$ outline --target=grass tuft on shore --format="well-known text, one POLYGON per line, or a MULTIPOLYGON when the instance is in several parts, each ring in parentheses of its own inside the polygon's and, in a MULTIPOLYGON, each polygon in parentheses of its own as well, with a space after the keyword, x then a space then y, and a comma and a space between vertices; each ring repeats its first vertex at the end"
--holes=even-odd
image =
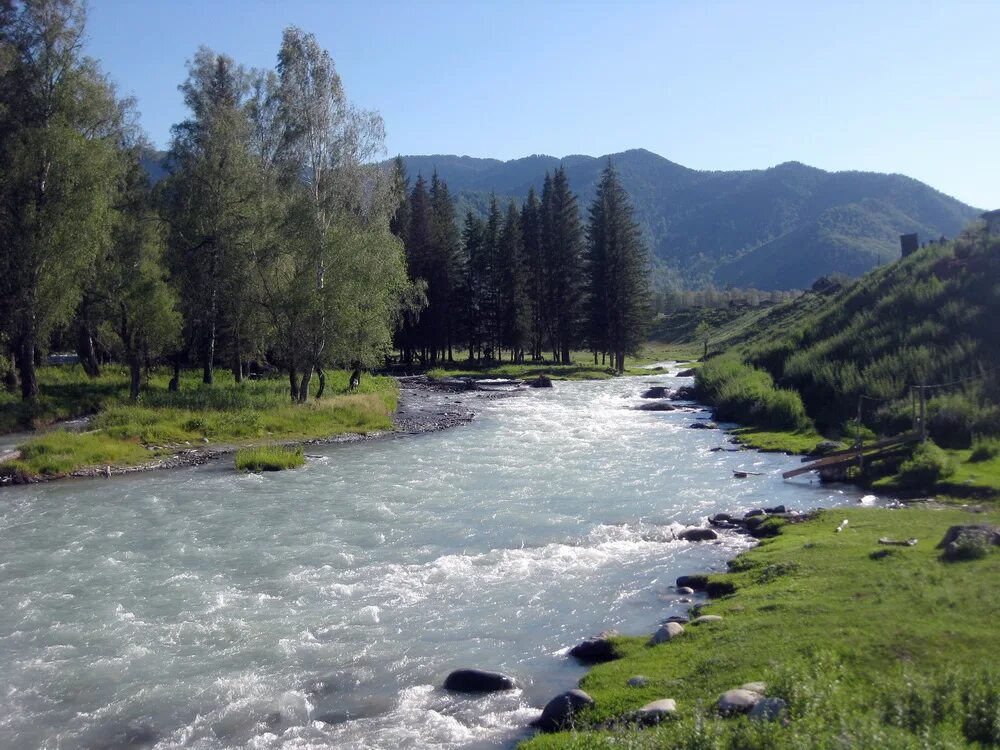
POLYGON ((850 508, 821 511, 813 521, 782 526, 781 533, 735 559, 731 573, 710 576, 709 581, 732 583, 736 593, 706 602, 699 613, 722 615, 722 622, 688 626, 681 637, 651 648, 645 638, 618 637, 616 647, 623 658, 593 668, 580 684, 597 702, 581 716, 577 731, 536 737, 521 745, 529 750, 580 748, 716 748, 720 750, 790 747, 910 748, 990 745, 1000 742, 1000 678, 993 655, 1000 652, 1000 633, 995 626, 1000 609, 994 588, 1000 574, 1000 552, 995 548, 980 560, 945 562, 935 547, 951 524, 1000 523, 1000 514, 975 515, 963 510, 850 508), (750 681, 765 681, 768 694, 788 702, 787 723, 753 723, 746 718, 720 719, 713 710, 720 693, 750 681), (586 731, 586 727, 618 719, 660 697, 677 700, 678 719, 647 730, 586 731), (878 538, 919 539, 915 547, 885 547, 878 538), (627 687, 628 678, 641 674, 648 679, 644 687, 627 687), (840 534, 834 531, 845 519, 849 522, 840 534), (871 555, 890 549, 891 555, 871 555))
POLYGON ((257 446, 238 450, 234 460, 236 470, 250 472, 277 471, 298 468, 305 464, 304 452, 301 446, 257 446))

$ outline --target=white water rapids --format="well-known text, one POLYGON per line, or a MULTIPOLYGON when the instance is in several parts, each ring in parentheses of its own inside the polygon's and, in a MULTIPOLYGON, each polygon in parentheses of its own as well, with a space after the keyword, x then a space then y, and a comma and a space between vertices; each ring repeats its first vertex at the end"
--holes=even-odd
POLYGON ((690 382, 656 374, 601 382, 563 383, 479 405, 480 417, 470 425, 423 436, 316 448, 305 469, 262 476, 237 474, 228 458, 200 468, 103 480, 76 481, 0 489, 0 748, 47 747, 455 748, 510 747, 530 732, 525 727, 549 697, 574 685, 585 670, 564 655, 566 648, 607 627, 634 634, 652 632, 662 618, 686 611, 671 590, 677 574, 719 568, 748 541, 731 535, 719 543, 674 542, 672 530, 717 512, 780 504, 794 510, 858 501, 855 490, 779 479, 798 459, 750 452, 711 452, 728 443, 722 431, 686 429, 701 413, 635 411, 648 385, 690 382), (449 694, 439 688, 448 671, 466 665, 500 670, 517 678, 520 689, 483 698, 449 694), (733 469, 762 473, 734 480, 733 469))

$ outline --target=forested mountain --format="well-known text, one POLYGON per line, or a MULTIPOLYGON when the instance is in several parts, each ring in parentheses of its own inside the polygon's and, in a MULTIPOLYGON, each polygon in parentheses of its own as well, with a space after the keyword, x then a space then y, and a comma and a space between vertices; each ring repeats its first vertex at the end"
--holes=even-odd
POLYGON ((585 206, 593 199, 600 174, 610 157, 636 207, 636 216, 652 248, 662 274, 688 286, 715 284, 775 289, 806 288, 819 276, 839 272, 856 276, 899 257, 899 233, 918 232, 923 240, 954 236, 978 214, 977 210, 903 175, 859 172, 828 172, 792 161, 769 169, 725 172, 691 170, 641 148, 603 157, 573 155, 562 158, 538 155, 507 161, 445 155, 404 156, 407 171, 411 176, 439 174, 457 197, 460 215, 470 208, 485 216, 492 191, 500 198, 525 198, 530 187, 540 190, 545 173, 562 164, 573 188, 585 206))

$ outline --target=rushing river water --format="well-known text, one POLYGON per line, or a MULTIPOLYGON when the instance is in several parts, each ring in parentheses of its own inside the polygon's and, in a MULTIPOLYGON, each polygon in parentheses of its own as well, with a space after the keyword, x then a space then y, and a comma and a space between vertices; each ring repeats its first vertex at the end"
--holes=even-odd
POLYGON ((660 619, 687 609, 671 591, 677 574, 718 568, 748 541, 735 537, 701 545, 671 540, 677 524, 703 523, 706 514, 781 503, 797 509, 857 501, 854 490, 779 479, 795 459, 749 452, 711 452, 726 441, 720 431, 686 429, 701 414, 634 411, 647 384, 679 385, 678 378, 656 376, 564 384, 482 404, 480 417, 471 425, 417 437, 315 448, 306 469, 265 476, 236 474, 226 459, 194 470, 0 489, 0 748, 60 747, 449 748, 512 746, 549 696, 574 685, 585 670, 564 655, 570 645, 609 626, 633 634, 654 631, 660 619), (439 688, 448 671, 463 665, 499 669, 517 678, 520 690, 478 698, 448 694, 439 688), (763 474, 734 480, 737 467, 763 474))

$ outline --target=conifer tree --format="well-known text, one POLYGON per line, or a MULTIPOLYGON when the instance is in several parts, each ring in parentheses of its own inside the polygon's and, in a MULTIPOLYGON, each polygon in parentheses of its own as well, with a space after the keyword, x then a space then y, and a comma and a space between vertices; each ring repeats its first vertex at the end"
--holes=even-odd
POLYGON ((619 372, 624 371, 625 355, 634 356, 641 347, 645 337, 649 314, 649 255, 634 217, 634 210, 616 172, 610 162, 602 174, 595 198, 589 210, 589 225, 587 231, 587 314, 586 333, 588 344, 595 355, 599 352, 611 354, 613 367, 619 372))
POLYGON ((525 291, 528 301, 529 327, 529 344, 532 360, 541 359, 544 338, 546 274, 542 244, 541 208, 535 190, 531 187, 522 208, 520 217, 525 264, 525 291))
POLYGON ((482 356, 482 347, 485 333, 483 302, 487 285, 484 257, 485 253, 485 226, 483 221, 471 210, 466 213, 462 233, 463 253, 465 261, 464 306, 464 319, 469 352, 469 360, 473 361, 482 356))
POLYGON ((431 213, 432 278, 437 284, 437 295, 432 301, 428 290, 429 306, 434 305, 431 326, 433 331, 431 344, 435 352, 453 362, 453 347, 461 328, 460 314, 461 306, 455 301, 460 291, 463 273, 461 243, 455 215, 455 208, 446 183, 434 172, 430 191, 431 213))
POLYGON ((499 241, 498 263, 500 268, 499 276, 500 282, 499 297, 501 304, 501 312, 499 336, 499 346, 509 350, 512 361, 519 362, 523 361, 525 344, 529 337, 531 322, 530 308, 527 292, 527 270, 524 255, 524 248, 519 211, 515 202, 510 200, 499 241))
POLYGON ((571 190, 564 168, 560 166, 550 180, 546 175, 542 199, 542 227, 543 249, 548 281, 546 298, 550 307, 549 334, 554 358, 569 365, 572 348, 580 342, 583 292, 584 294, 583 257, 584 234, 576 196, 571 190))

